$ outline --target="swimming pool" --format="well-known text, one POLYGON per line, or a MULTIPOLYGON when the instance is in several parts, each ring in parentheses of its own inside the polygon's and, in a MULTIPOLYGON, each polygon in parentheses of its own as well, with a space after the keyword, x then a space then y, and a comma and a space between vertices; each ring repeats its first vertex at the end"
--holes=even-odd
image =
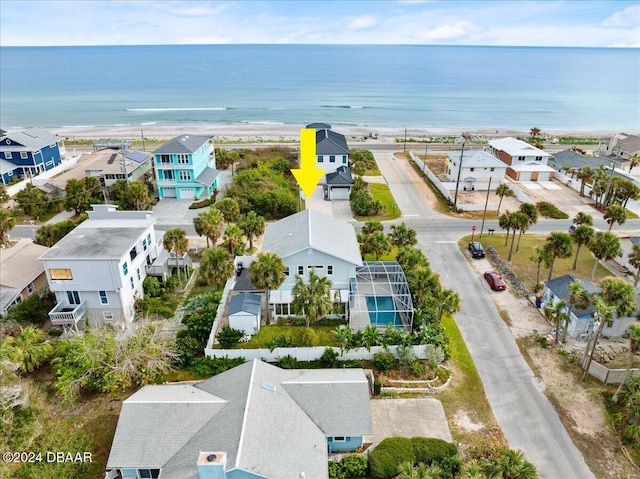
POLYGON ((373 325, 386 327, 387 323, 397 327, 402 327, 403 325, 399 312, 395 311, 395 307, 393 297, 389 296, 367 296, 366 299, 367 307, 371 324, 373 325))

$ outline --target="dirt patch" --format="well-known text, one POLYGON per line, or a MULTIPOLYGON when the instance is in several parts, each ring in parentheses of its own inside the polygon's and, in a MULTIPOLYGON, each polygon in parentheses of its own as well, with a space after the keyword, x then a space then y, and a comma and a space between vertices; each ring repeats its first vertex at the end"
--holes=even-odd
POLYGON ((474 423, 465 411, 460 411, 455 414, 453 420, 454 424, 458 427, 466 431, 471 432, 477 432, 483 429, 485 425, 477 423, 474 423))

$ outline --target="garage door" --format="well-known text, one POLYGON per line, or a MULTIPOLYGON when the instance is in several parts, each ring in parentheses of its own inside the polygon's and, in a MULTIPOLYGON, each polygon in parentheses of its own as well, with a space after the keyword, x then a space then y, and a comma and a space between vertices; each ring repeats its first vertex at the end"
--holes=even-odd
POLYGON ((331 191, 331 199, 334 200, 348 200, 349 198, 349 188, 345 188, 333 187, 331 191))
POLYGON ((524 172, 520 172, 519 177, 519 181, 531 181, 531 172, 526 172, 526 171, 524 172))
POLYGON ((550 177, 550 172, 539 172, 538 175, 538 181, 549 181, 550 177))
POLYGON ((162 188, 162 197, 165 198, 176 198, 176 188, 162 188))
POLYGON ((195 189, 191 188, 182 188, 180 191, 180 195, 181 199, 189 199, 191 200, 195 198, 195 189))

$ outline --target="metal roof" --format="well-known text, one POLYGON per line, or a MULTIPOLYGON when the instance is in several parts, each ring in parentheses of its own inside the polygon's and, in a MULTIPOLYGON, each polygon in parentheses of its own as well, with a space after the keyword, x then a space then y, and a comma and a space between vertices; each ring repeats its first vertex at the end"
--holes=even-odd
POLYGON ((330 129, 318 129, 316 132, 316 155, 349 155, 349 149, 344 135, 337 133, 330 129))
POLYGON ((196 152, 202 146, 212 140, 212 136, 185 135, 181 135, 170 140, 161 146, 152 153, 157 154, 188 154, 196 152))
POLYGON ((329 173, 326 176, 326 181, 327 185, 333 186, 338 185, 349 185, 353 184, 353 181, 350 169, 348 166, 339 166, 335 172, 329 173))
POLYGON ((284 258, 309 248, 313 249, 357 265, 362 265, 362 260, 356 234, 352 225, 346 222, 318 212, 310 208, 277 221, 266 226, 262 246, 262 251, 271 251, 284 258))
POLYGON ((507 138, 498 139, 489 141, 489 145, 495 149, 503 151, 513 156, 538 156, 547 157, 552 156, 548 153, 539 149, 528 143, 511 137, 505 137, 507 138))
POLYGON ((229 303, 227 314, 230 315, 240 312, 244 312, 255 315, 260 313, 261 296, 257 294, 247 292, 243 292, 232 297, 229 303))
POLYGON ((28 129, 17 132, 9 132, 0 138, 0 151, 37 151, 44 147, 63 141, 65 139, 52 134, 48 131, 41 129, 33 128, 35 129, 28 129), (6 139, 10 140, 11 144, 6 143, 6 139))

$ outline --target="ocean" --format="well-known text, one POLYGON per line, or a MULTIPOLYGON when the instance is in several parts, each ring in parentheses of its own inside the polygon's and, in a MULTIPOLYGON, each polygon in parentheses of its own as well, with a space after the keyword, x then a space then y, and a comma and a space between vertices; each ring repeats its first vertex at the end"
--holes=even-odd
POLYGON ((640 49, 429 46, 327 45, 166 45, 156 46, 37 47, 0 47, 0 128, 211 123, 302 124, 321 121, 335 125, 498 128, 587 131, 640 129, 640 49))

